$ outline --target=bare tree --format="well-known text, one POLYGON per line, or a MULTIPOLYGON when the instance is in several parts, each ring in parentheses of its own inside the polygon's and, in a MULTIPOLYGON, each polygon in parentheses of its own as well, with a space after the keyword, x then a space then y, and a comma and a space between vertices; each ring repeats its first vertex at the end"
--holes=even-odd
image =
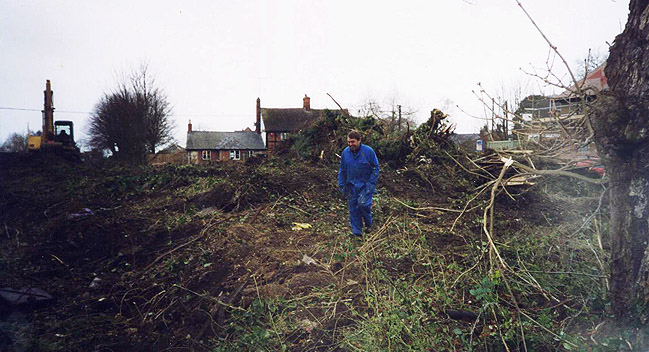
POLYGON ((141 64, 139 71, 133 73, 131 80, 132 89, 135 92, 138 105, 142 107, 143 119, 145 122, 145 139, 148 152, 155 153, 157 147, 165 145, 172 141, 172 133, 173 125, 169 117, 171 113, 171 108, 165 93, 159 88, 155 87, 155 79, 150 76, 147 64, 141 64))
POLYGON ((373 117, 380 121, 386 129, 387 133, 398 131, 406 131, 407 126, 413 126, 416 124, 414 120, 416 110, 410 107, 399 104, 396 97, 391 97, 387 102, 383 104, 372 98, 369 98, 358 107, 358 117, 373 117))
POLYGON ((89 136, 92 149, 109 150, 120 160, 136 163, 144 162, 147 152, 154 153, 156 149, 172 141, 172 134, 173 124, 170 118, 170 105, 166 95, 163 90, 155 86, 155 82, 148 73, 148 68, 147 64, 142 64, 138 70, 133 72, 129 77, 118 84, 118 88, 110 93, 106 93, 95 107, 90 119, 89 136))
POLYGON ((26 152, 28 148, 27 135, 25 134, 14 133, 10 135, 0 148, 1 151, 8 152, 26 152))

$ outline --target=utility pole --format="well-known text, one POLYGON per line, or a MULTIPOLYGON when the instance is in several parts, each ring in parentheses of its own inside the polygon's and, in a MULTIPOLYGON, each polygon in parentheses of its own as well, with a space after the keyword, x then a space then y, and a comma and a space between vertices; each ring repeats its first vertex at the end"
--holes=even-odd
POLYGON ((392 107, 391 115, 390 132, 392 132, 394 131, 395 115, 394 104, 392 107))
POLYGON ((401 129, 401 105, 398 105, 398 130, 400 133, 401 129))
POLYGON ((495 102, 493 98, 492 100, 492 106, 491 110, 492 114, 491 121, 491 129, 490 134, 492 142, 494 140, 494 136, 493 134, 494 130, 495 114, 495 102))
POLYGON ((504 127, 504 140, 508 140, 508 103, 509 102, 505 101, 504 108, 505 112, 504 127))

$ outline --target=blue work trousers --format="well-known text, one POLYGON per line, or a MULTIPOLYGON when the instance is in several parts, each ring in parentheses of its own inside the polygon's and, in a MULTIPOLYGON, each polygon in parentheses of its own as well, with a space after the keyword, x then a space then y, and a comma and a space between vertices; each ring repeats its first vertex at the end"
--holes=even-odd
POLYGON ((350 222, 353 234, 357 235, 361 235, 363 231, 363 222, 366 228, 371 227, 372 223, 372 215, 371 210, 372 202, 372 198, 370 195, 367 200, 363 204, 359 204, 358 197, 353 197, 348 200, 348 204, 350 217, 350 222))

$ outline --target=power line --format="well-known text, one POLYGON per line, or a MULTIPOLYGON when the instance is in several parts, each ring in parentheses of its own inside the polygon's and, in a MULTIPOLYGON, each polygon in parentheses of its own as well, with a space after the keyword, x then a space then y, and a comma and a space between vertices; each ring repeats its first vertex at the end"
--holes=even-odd
POLYGON ((174 114, 170 116, 181 117, 219 117, 223 115, 211 114, 201 114, 197 115, 181 114, 174 114))
POLYGON ((249 114, 231 113, 222 113, 218 114, 173 114, 169 116, 178 117, 223 117, 242 116, 253 116, 254 118, 254 113, 253 115, 249 114))
POLYGON ((91 114, 91 112, 75 111, 58 110, 56 110, 56 112, 61 113, 68 113, 85 114, 91 114))
MULTIPOLYGON (((19 108, 9 107, 0 107, 0 110, 5 110, 24 111, 29 111, 40 112, 43 110, 41 109, 19 108)), ((57 110, 56 110, 56 112, 61 113, 69 113, 86 114, 90 114, 90 112, 78 111, 57 110)))
POLYGON ((41 111, 40 109, 36 109, 18 108, 4 107, 0 107, 0 110, 10 110, 27 111, 41 111))
MULTIPOLYGON (((168 116, 177 117, 222 117, 243 116, 250 116, 250 114, 230 114, 224 113, 226 114, 172 114, 168 116)), ((0 107, 0 110, 25 111, 42 112, 42 109, 23 108, 9 107, 0 107)), ((79 111, 59 110, 55 110, 55 112, 60 113, 88 114, 91 114, 92 112, 79 111)))

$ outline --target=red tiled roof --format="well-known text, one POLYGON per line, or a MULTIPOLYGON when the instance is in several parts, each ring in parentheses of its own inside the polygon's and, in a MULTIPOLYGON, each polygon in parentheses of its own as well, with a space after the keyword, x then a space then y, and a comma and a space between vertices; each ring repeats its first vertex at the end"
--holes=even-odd
MULTIPOLYGON (((606 67, 606 62, 595 69, 587 75, 585 79, 580 82, 582 92, 587 95, 594 95, 599 92, 603 90, 608 88, 607 79, 604 72, 604 68, 606 67)), ((569 88, 555 97, 556 98, 572 98, 577 97, 576 89, 574 85, 569 88)))

